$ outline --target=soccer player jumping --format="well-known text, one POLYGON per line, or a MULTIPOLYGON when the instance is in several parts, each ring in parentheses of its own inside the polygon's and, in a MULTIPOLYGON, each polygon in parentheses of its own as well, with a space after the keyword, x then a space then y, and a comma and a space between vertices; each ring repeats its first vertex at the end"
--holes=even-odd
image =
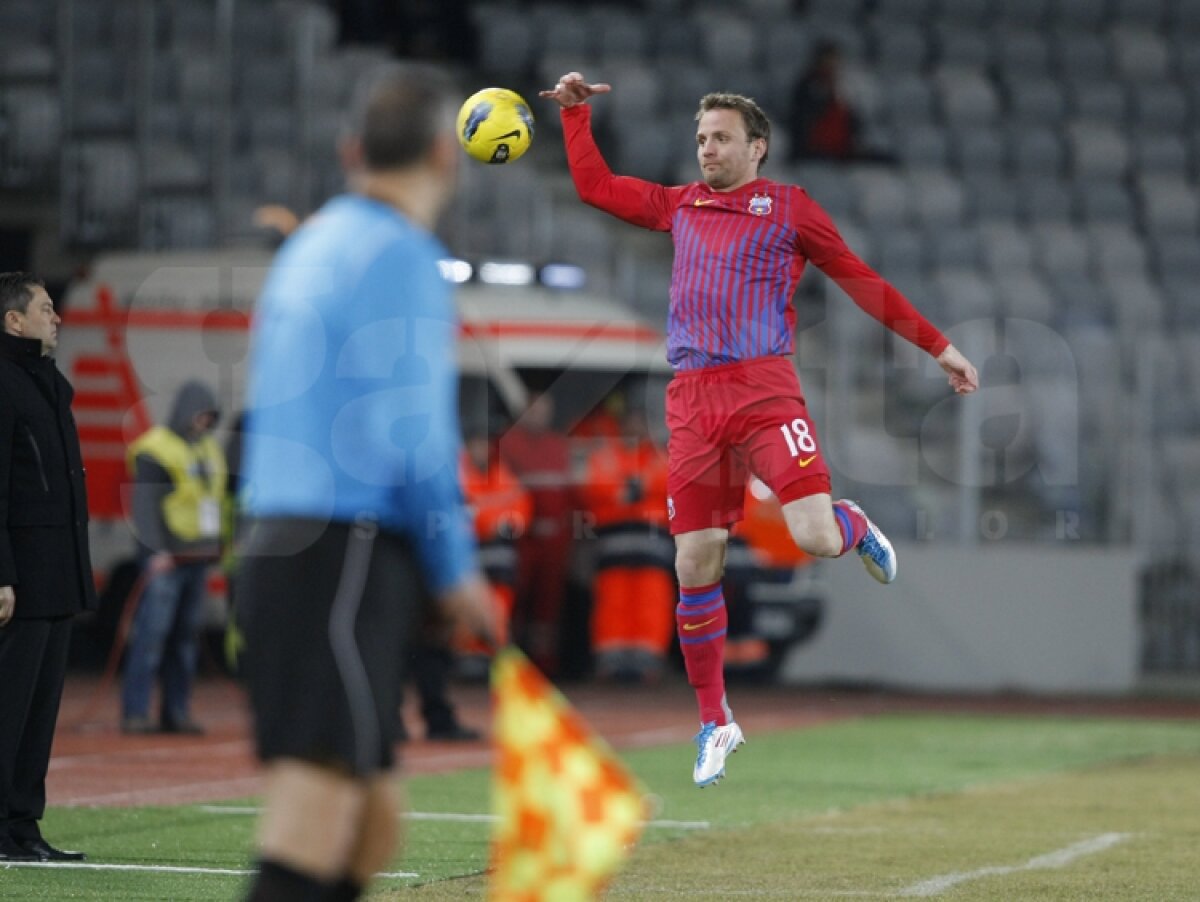
POLYGON ((747 471, 766 483, 781 502, 789 530, 797 545, 812 556, 838 557, 854 548, 875 580, 888 584, 896 577, 896 556, 889 541, 852 500, 832 501, 829 473, 792 364, 796 315, 792 299, 807 261, 812 261, 872 317, 935 357, 956 393, 968 394, 979 386, 973 365, 896 290, 849 250, 828 215, 801 188, 758 177, 768 155, 771 123, 753 100, 733 93, 707 94, 700 102, 696 139, 701 181, 670 187, 611 173, 591 133, 589 97, 612 90, 608 84, 590 84, 574 71, 541 95, 560 104, 569 169, 581 200, 627 222, 653 230, 670 232, 675 247, 668 317, 668 358, 676 373, 667 390, 669 519, 676 544, 676 570, 681 590, 675 620, 689 680, 697 695, 701 722, 693 779, 698 787, 714 784, 724 776, 726 757, 745 741, 725 697, 723 658, 727 616, 721 585, 729 528, 742 518, 747 471))

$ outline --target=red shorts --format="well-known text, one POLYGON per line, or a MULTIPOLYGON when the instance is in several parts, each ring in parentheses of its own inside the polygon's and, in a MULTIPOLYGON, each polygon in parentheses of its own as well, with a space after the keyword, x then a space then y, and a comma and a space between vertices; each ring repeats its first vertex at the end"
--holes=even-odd
POLYGON ((749 473, 756 475, 785 503, 815 494, 830 492, 830 475, 801 392, 798 377, 789 359, 777 356, 677 373, 669 384, 666 397, 666 418, 670 433, 668 452, 668 515, 672 535, 712 527, 727 528, 743 518, 744 496, 749 473))

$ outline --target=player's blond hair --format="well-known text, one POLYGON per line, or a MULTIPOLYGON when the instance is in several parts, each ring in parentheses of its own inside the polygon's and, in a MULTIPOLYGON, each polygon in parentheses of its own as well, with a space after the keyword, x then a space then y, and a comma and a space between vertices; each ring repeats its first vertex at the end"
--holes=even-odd
POLYGON ((697 121, 707 112, 716 109, 726 109, 733 110, 741 114, 749 139, 754 140, 760 138, 764 140, 766 148, 759 162, 760 166, 767 161, 770 141, 771 123, 762 108, 751 98, 739 94, 724 92, 714 92, 701 97, 699 109, 695 117, 697 121))

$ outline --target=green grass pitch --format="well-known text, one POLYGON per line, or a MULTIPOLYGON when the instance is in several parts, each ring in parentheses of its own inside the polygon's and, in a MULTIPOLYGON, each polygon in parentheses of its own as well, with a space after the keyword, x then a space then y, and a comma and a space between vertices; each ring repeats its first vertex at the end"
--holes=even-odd
MULTIPOLYGON (((751 899, 940 898, 955 900, 1196 900, 1200 893, 1200 724, 1180 721, 956 715, 885 715, 794 731, 749 736, 719 786, 700 791, 690 784, 692 747, 677 745, 629 752, 623 756, 656 799, 656 819, 610 890, 608 899, 751 899)), ((243 892, 253 838, 253 799, 238 803, 129 809, 50 809, 45 832, 64 847, 88 849, 91 864, 116 866, 114 870, 53 867, 0 869, 0 900, 232 900, 243 892)), ((406 781, 410 809, 421 815, 406 822, 407 847, 390 872, 373 886, 371 900, 484 898, 488 837, 488 773, 477 770, 406 781)))

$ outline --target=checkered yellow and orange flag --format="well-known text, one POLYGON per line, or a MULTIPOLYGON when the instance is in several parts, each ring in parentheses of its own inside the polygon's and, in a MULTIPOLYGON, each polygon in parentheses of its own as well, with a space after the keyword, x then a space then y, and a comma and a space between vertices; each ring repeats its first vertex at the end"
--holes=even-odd
POLYGON ((632 775, 562 696, 519 651, 511 647, 496 655, 492 671, 497 757, 493 780, 493 806, 498 818, 493 835, 489 900, 493 902, 588 902, 598 899, 639 837, 645 816, 644 794, 632 775))

